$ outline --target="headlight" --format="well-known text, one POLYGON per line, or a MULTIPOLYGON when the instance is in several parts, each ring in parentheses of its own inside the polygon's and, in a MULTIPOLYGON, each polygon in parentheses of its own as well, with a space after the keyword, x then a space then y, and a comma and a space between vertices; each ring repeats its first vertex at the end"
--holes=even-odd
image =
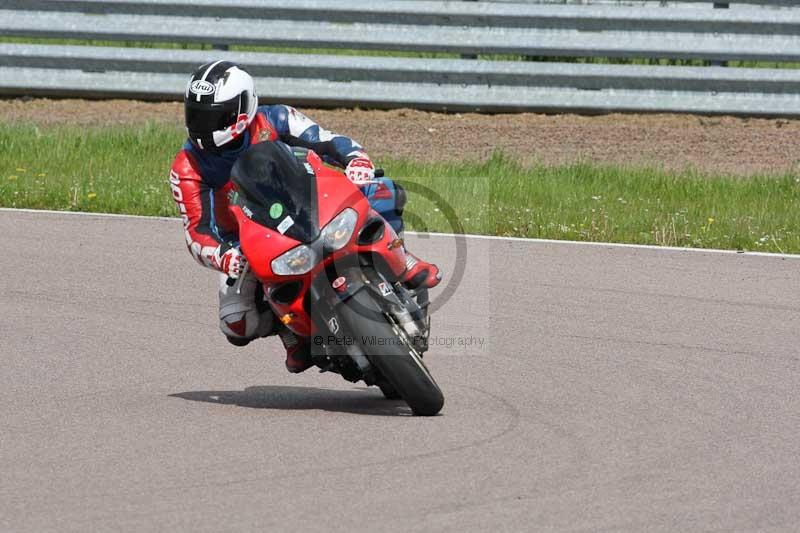
POLYGON ((322 229, 323 246, 326 251, 337 251, 346 245, 350 240, 354 231, 358 216, 357 212, 350 208, 346 208, 322 229))
POLYGON ((300 245, 286 252, 272 261, 271 266, 273 272, 278 275, 299 275, 307 273, 317 264, 318 260, 317 254, 309 247, 305 245, 300 245))
MULTIPOLYGON (((291 249, 272 261, 271 266, 273 273, 286 276, 307 274, 320 260, 319 254, 310 247, 303 244, 291 249)), ((357 212, 350 208, 346 208, 323 228, 321 232, 323 249, 327 251, 337 251, 346 245, 350 240, 354 232, 358 216, 357 212)))

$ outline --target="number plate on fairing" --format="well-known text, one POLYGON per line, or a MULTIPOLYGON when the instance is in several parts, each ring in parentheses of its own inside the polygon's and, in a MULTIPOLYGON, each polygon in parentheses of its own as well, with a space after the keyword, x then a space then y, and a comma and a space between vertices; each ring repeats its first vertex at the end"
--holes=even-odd
POLYGON ((386 297, 390 295, 394 292, 392 288, 388 283, 384 282, 379 282, 378 287, 382 296, 386 297))

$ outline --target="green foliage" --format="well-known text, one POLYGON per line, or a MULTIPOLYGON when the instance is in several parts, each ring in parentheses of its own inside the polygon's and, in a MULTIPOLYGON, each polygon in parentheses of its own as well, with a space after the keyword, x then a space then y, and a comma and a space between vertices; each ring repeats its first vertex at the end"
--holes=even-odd
MULTIPOLYGON (((654 168, 610 166, 581 162, 568 165, 524 167, 499 153, 486 162, 420 166, 410 162, 388 164, 393 176, 415 175, 418 181, 442 194, 456 208, 465 232, 508 236, 712 248, 792 252, 800 251, 800 179, 789 175, 740 177, 710 176, 694 171, 675 173, 654 168)), ((440 231, 446 220, 433 208, 423 210, 414 219, 431 220, 430 225, 440 231)))
POLYGON ((61 127, 49 129, 20 126, 0 125, 0 204, 4 206, 153 215, 175 215, 166 178, 169 166, 180 145, 180 130, 162 125, 148 124, 140 128, 116 128, 88 129, 77 127, 61 127))
MULTIPOLYGON (((800 179, 790 175, 738 177, 705 175, 694 171, 676 173, 654 168, 608 166, 582 162, 558 166, 524 166, 498 152, 488 160, 433 163, 378 158, 388 175, 411 186, 415 183, 432 190, 443 199, 437 204, 430 194, 412 193, 406 213, 409 229, 450 232, 462 229, 470 233, 527 237, 787 252, 800 253, 800 179), (446 217, 451 208, 457 223, 446 217)), ((150 123, 142 127, 84 128, 64 126, 46 129, 23 125, 0 124, 0 206, 172 216, 177 215, 167 181, 168 168, 183 140, 179 127, 150 123)))

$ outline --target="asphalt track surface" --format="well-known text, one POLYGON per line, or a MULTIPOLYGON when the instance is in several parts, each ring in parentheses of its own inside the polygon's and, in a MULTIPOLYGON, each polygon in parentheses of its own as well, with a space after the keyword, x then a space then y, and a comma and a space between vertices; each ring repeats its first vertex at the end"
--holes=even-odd
MULTIPOLYGON (((350 384, 331 374, 286 374, 275 338, 239 349, 229 346, 217 330, 214 275, 195 265, 183 246, 179 221, 4 212, 0 212, 2 291, 0 399, 0 528, 4 531, 213 531, 276 530, 324 531, 599 530, 632 531, 760 530, 797 531, 800 519, 800 260, 789 258, 469 239, 464 280, 434 316, 434 336, 442 338, 426 357, 447 398, 441 417, 415 418, 402 403, 383 400, 378 390, 350 384)), ((454 248, 451 237, 410 238, 413 249, 453 272, 454 248)))

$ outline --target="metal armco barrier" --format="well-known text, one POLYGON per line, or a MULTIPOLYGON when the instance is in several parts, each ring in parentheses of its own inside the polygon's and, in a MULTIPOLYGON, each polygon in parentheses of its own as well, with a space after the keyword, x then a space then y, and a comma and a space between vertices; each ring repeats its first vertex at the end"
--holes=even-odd
POLYGON ((319 0, 0 0, 0 60, 0 94, 161 99, 180 99, 189 72, 199 64, 215 58, 229 58, 246 65, 257 78, 261 100, 325 106, 412 107, 443 110, 581 112, 681 112, 800 116, 800 71, 792 68, 757 68, 616 64, 623 60, 698 60, 711 64, 736 61, 800 63, 800 8, 786 8, 787 1, 729 2, 729 9, 715 9, 712 2, 671 2, 668 7, 639 1, 637 6, 611 4, 555 5, 522 0, 497 2, 392 0, 382 2, 319 0), (272 51, 183 50, 176 46, 200 44, 268 49, 272 51), (327 50, 331 53, 280 53, 284 47, 327 50), (99 41, 112 46, 63 45, 64 40, 99 41), (575 62, 573 58, 609 58, 606 63, 575 62))

